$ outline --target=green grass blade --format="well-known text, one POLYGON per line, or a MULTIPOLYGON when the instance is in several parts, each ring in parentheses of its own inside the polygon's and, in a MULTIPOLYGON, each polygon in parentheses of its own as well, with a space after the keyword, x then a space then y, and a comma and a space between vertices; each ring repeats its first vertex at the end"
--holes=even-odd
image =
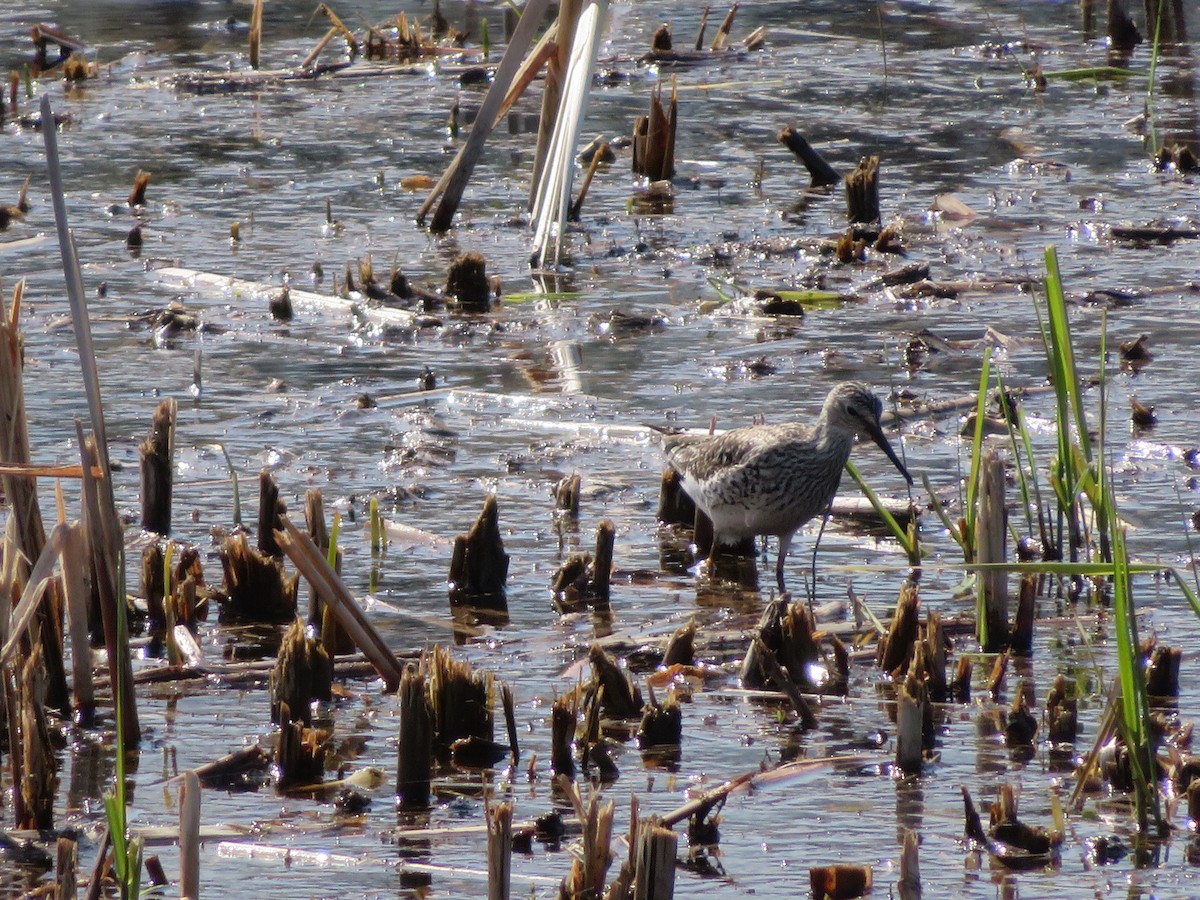
POLYGON ((892 535, 904 550, 909 560, 912 565, 919 565, 921 557, 919 542, 915 530, 902 527, 892 514, 888 511, 874 491, 869 487, 853 463, 847 459, 845 468, 886 526, 892 535))
POLYGON ((975 557, 975 533, 977 484, 982 446, 988 384, 990 380, 990 348, 986 348, 983 355, 979 385, 977 396, 975 428, 971 448, 970 466, 966 489, 966 498, 963 517, 966 523, 963 536, 965 546, 969 552, 965 552, 966 559, 971 562, 975 557))

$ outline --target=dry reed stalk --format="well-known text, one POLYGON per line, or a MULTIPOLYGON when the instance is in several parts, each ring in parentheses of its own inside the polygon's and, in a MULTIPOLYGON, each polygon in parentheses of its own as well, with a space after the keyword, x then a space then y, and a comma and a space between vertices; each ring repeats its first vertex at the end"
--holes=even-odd
POLYGON ((56 847, 56 873, 54 889, 54 900, 74 900, 77 896, 77 888, 76 869, 78 858, 78 846, 76 841, 67 837, 60 836, 57 840, 56 847))
MULTIPOLYGON (((98 599, 110 679, 114 687, 114 697, 123 697, 116 704, 123 721, 125 739, 128 747, 136 747, 140 739, 140 724, 132 689, 133 681, 131 657, 121 621, 124 612, 117 607, 126 601, 119 588, 124 582, 120 567, 124 559, 121 528, 113 497, 111 482, 107 477, 94 478, 91 474, 104 457, 94 436, 84 436, 81 424, 77 422, 76 427, 84 473, 82 495, 86 543, 90 551, 90 568, 92 576, 93 596, 98 599)), ((109 472, 105 465, 100 472, 109 472)))
POLYGON ((173 459, 177 403, 172 397, 160 402, 153 415, 150 434, 139 447, 141 487, 141 523, 143 529, 165 536, 170 532, 171 523, 173 476, 173 459))
MULTIPOLYGON (((978 508, 975 533, 976 562, 983 565, 1006 562, 1007 537, 1005 501, 1004 466, 1002 457, 992 449, 982 455, 979 466, 977 497, 978 508)), ((994 652, 1004 648, 1009 638, 1007 573, 1001 569, 982 569, 978 574, 981 605, 980 610, 985 617, 987 641, 982 647, 984 652, 994 652)))
POLYGON ((663 827, 655 817, 649 817, 639 824, 636 846, 633 851, 635 855, 633 893, 634 900, 669 900, 673 898, 678 837, 672 829, 663 827))
POLYGON ((402 670, 398 660, 366 617, 342 581, 307 535, 299 530, 285 515, 282 521, 284 530, 277 532, 276 536, 281 548, 302 575, 315 585, 322 598, 329 606, 351 639, 373 664, 391 692, 399 686, 402 670))
MULTIPOLYGON (((14 288, 11 304, 6 308, 0 301, 0 423, 0 462, 24 466, 32 463, 23 384, 24 342, 19 325, 24 286, 23 280, 14 288)), ((7 501, 13 526, 12 533, 22 554, 29 561, 37 560, 43 552, 46 536, 34 477, 14 474, 0 474, 0 486, 7 501)), ((48 674, 48 700, 51 706, 65 713, 70 711, 61 646, 62 599, 56 589, 47 594, 36 612, 39 622, 41 647, 48 674)), ((21 566, 23 576, 28 578, 28 561, 21 566)))
POLYGON ((905 829, 899 864, 899 879, 898 884, 900 900, 921 900, 922 893, 919 866, 919 844, 917 831, 910 829, 905 829))
MULTIPOLYGON (((57 141, 57 130, 49 95, 43 95, 40 108, 48 175, 64 274, 94 440, 89 450, 81 424, 76 426, 82 459, 85 526, 92 553, 93 584, 101 601, 110 672, 119 674, 116 684, 132 685, 132 674, 128 650, 118 646, 117 601, 124 603, 123 578, 123 535, 109 475, 111 471, 98 372, 83 282, 74 242, 68 223, 57 141), (98 469, 98 475, 92 476, 93 465, 98 469)), ((136 746, 141 737, 135 701, 128 695, 120 705, 126 746, 136 746)))
POLYGON ((544 167, 558 116, 562 93, 562 85, 570 60, 577 25, 585 0, 566 0, 560 3, 556 32, 562 38, 556 41, 556 49, 548 64, 545 76, 539 122, 539 127, 532 170, 528 207, 533 208, 539 183, 544 167))
POLYGON ((201 783, 195 771, 189 770, 182 774, 184 781, 181 792, 179 806, 180 823, 179 830, 180 866, 180 896, 186 900, 199 900, 200 872, 201 783))
POLYGON ((497 68, 468 137, 447 172, 450 176, 444 185, 439 181, 422 206, 415 220, 421 224, 440 194, 441 200, 430 224, 431 231, 443 232, 448 230, 487 137, 493 127, 509 86, 517 73, 523 56, 530 45, 534 34, 549 5, 549 0, 528 0, 511 40, 497 68))
POLYGON ((734 20, 739 4, 735 2, 727 13, 720 26, 711 46, 711 51, 716 52, 723 50, 734 20))
MULTIPOLYGON (((322 643, 331 660, 338 654, 348 654, 354 652, 354 644, 340 627, 334 614, 330 611, 313 584, 306 581, 309 595, 308 623, 317 628, 322 643)), ((311 488, 305 494, 305 521, 308 532, 315 546, 328 558, 331 541, 325 519, 322 491, 318 488, 311 488)), ((339 550, 333 563, 334 570, 340 575, 342 554, 339 550)))
POLYGON ((488 900, 508 900, 510 892, 512 853, 512 828, 513 806, 511 802, 505 802, 489 807, 486 811, 488 841, 487 846, 488 868, 488 900))
MULTIPOLYGON (((535 266, 557 265, 561 258, 566 234, 571 188, 574 176, 576 150, 586 113, 595 65, 608 6, 607 0, 592 0, 581 11, 573 36, 569 63, 565 72, 561 100, 544 168, 536 182, 537 188, 531 208, 531 226, 534 233, 531 258, 535 266)), ((564 33, 564 27, 559 28, 560 38, 564 33)))
POLYGON ((604 897, 605 876, 612 857, 611 850, 615 804, 611 801, 601 802, 598 792, 591 793, 585 806, 576 784, 560 774, 556 779, 556 784, 571 804, 582 827, 582 853, 574 862, 571 872, 563 881, 560 896, 575 897, 604 897))
POLYGON ((299 69, 302 71, 308 69, 316 60, 321 53, 332 39, 341 33, 337 27, 331 27, 327 33, 320 39, 313 49, 300 64, 299 69))
POLYGON ((88 622, 88 608, 90 592, 85 575, 88 563, 83 527, 76 524, 68 527, 60 554, 64 593, 67 607, 72 656, 72 682, 76 722, 85 727, 91 725, 95 718, 95 703, 88 622))
MULTIPOLYGON (((15 696, 19 708, 22 773, 17 789, 22 796, 21 806, 26 819, 16 821, 16 827, 50 831, 54 825, 54 804, 58 781, 55 763, 55 751, 51 744, 46 720, 45 693, 45 672, 41 662, 40 648, 35 644, 27 659, 20 665, 15 696)), ((10 747, 13 739, 16 735, 10 735, 10 747)))
POLYGON ((263 0, 254 0, 250 18, 249 41, 249 63, 251 68, 255 70, 259 69, 259 60, 262 37, 263 17, 263 0))

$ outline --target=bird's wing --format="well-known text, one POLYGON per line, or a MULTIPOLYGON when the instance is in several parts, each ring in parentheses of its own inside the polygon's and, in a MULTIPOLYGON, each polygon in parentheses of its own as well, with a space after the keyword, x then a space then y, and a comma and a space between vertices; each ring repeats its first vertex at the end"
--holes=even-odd
POLYGON ((756 433, 756 427, 751 426, 732 430, 716 436, 687 434, 665 435, 663 441, 665 450, 671 465, 685 475, 700 482, 705 482, 753 463, 762 450, 762 442, 756 433))

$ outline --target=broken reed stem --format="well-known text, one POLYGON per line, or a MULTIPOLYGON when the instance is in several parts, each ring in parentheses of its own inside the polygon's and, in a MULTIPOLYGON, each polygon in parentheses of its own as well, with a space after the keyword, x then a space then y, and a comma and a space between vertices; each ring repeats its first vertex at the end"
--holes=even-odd
POLYGON ((639 822, 635 849, 634 881, 633 894, 634 900, 669 900, 673 897, 678 836, 673 830, 662 826, 657 818, 650 817, 639 822))
POLYGON ((562 85, 569 63, 578 20, 585 0, 563 0, 560 5, 555 31, 562 38, 556 41, 556 52, 548 61, 544 82, 537 138, 527 208, 533 209, 541 176, 545 166, 553 133, 557 122, 562 92, 562 85))
POLYGON ((309 536, 300 530, 285 516, 281 516, 283 529, 275 534, 281 548, 302 575, 312 583, 352 640, 374 665, 390 691, 397 690, 402 673, 400 663, 362 611, 340 578, 314 544, 309 536))
POLYGON ((201 784, 197 774, 193 769, 183 773, 184 782, 181 791, 179 804, 180 826, 179 834, 180 862, 180 896, 186 900, 198 900, 200 884, 200 836, 201 814, 201 784))
POLYGON ((88 621, 89 588, 85 576, 87 561, 85 542, 82 526, 77 524, 68 526, 60 556, 63 576, 63 590, 67 607, 72 653, 72 681, 76 722, 85 727, 92 725, 95 718, 95 704, 88 621))
POLYGON ((488 864, 488 900, 508 900, 510 893, 512 850, 512 829, 513 807, 512 802, 505 802, 489 807, 486 812, 488 842, 487 846, 488 864))
MULTIPOLYGON (((44 700, 45 692, 45 674, 41 662, 40 648, 36 643, 27 659, 17 666, 17 689, 15 695, 20 723, 21 765, 21 776, 15 791, 22 795, 22 807, 25 819, 16 821, 17 827, 49 831, 54 827, 54 803, 58 782, 55 765, 55 753, 50 741, 44 700)), ((10 747, 19 736, 10 734, 10 747)))
MULTIPOLYGON (((23 383, 24 369, 24 342, 18 323, 23 286, 14 291, 11 309, 5 311, 0 305, 0 423, 0 462, 28 466, 31 456, 23 383)), ((1 474, 0 487, 10 509, 11 534, 22 559, 17 570, 23 579, 29 578, 29 566, 42 555, 46 541, 44 525, 37 494, 36 481, 31 475, 1 474)), ((43 659, 47 667, 50 705, 66 714, 70 709, 60 640, 62 601, 56 588, 46 594, 45 601, 35 610, 39 621, 43 659)))
POLYGON ((880 219, 880 211, 878 187, 878 170, 880 161, 878 156, 869 156, 863 158, 853 172, 845 178, 847 201, 848 220, 850 224, 867 224, 878 223, 880 219))
POLYGON ((155 410, 149 435, 139 447, 141 487, 141 524, 143 529, 164 536, 169 535, 171 524, 173 475, 173 458, 177 405, 173 397, 162 400, 155 410))
POLYGON ((260 471, 260 486, 258 520, 257 546, 260 551, 268 556, 277 557, 281 556, 282 552, 276 538, 276 531, 281 527, 280 522, 286 511, 286 506, 280 502, 278 484, 270 471, 265 468, 260 471))
POLYGON ((810 176, 810 186, 815 188, 835 185, 841 182, 842 178, 833 168, 807 141, 793 126, 786 126, 779 132, 777 137, 804 165, 810 176))
MULTIPOLYGON (((92 470, 103 458, 94 435, 85 437, 81 423, 77 421, 76 428, 84 474, 82 482, 82 500, 85 528, 89 543, 93 593, 98 599, 108 666, 116 713, 120 725, 124 747, 136 747, 140 739, 140 725, 132 689, 133 679, 125 612, 123 564, 124 558, 121 530, 113 498, 111 482, 104 474, 99 478, 92 478, 92 470)), ((124 754, 118 752, 119 768, 123 769, 124 754)), ((111 471, 106 467, 102 467, 102 474, 111 471)))
POLYGON ((60 836, 57 840, 56 849, 56 863, 54 896, 55 900, 76 900, 77 894, 77 888, 76 869, 78 861, 78 846, 76 841, 67 837, 60 836))
POLYGON ((251 13, 249 35, 249 64, 252 70, 259 70, 260 50, 262 38, 263 14, 263 0, 254 0, 251 13))
MULTIPOLYGON (((449 229, 475 165, 480 157, 485 142, 492 129, 505 95, 519 68, 521 61, 548 6, 550 0, 528 0, 511 40, 497 68, 466 141, 451 165, 453 172, 441 192, 441 200, 430 224, 431 230, 436 233, 445 232, 449 229)), ((417 223, 423 223, 426 215, 437 199, 436 186, 417 215, 417 223)))

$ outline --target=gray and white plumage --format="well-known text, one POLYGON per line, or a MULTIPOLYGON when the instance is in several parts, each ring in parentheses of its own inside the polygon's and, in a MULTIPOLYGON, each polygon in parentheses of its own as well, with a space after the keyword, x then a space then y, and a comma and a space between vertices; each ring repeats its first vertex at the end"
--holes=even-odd
POLYGON ((752 425, 711 436, 682 434, 664 435, 663 444, 670 465, 680 473, 683 490, 712 521, 715 545, 732 544, 763 534, 780 538, 775 571, 780 592, 784 591, 783 564, 793 536, 804 523, 827 510, 836 490, 857 435, 867 435, 884 451, 911 485, 912 479, 890 445, 880 426, 882 404, 868 385, 858 382, 843 382, 831 389, 815 424, 752 425))

